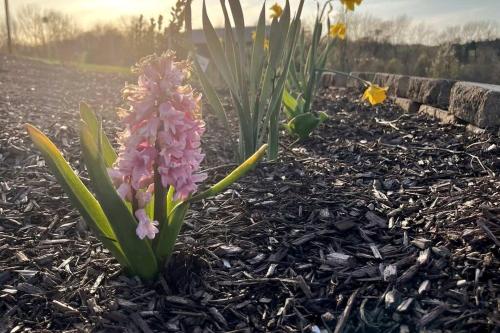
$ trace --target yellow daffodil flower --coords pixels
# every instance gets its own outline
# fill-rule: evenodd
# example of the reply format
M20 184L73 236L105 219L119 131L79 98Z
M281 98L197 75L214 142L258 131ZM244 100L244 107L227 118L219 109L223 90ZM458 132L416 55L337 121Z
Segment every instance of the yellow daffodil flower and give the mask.
M362 100L367 100L369 101L371 105L376 105L382 103L387 97L387 92L388 88L386 87L381 87L375 84L370 83L369 87L366 89L362 97Z
M281 6L277 3L275 3L270 9L272 12L270 16L272 18L279 18L282 14L283 10Z
M264 41L264 48L265 50L269 50L269 48L270 44L269 39L266 38Z
M269 39L265 38L263 44L263 46L265 50L269 50L269 47L270 43ZM254 32L256 31L252 32L252 39L255 43L256 36L256 32Z
M343 23L338 23L336 24L335 24L330 27L329 34L330 37L335 38L337 37L343 40L346 38L346 25Z
M355 5L359 5L358 6L361 4L362 0L340 0L340 2L344 5L345 5L348 10L354 11L355 7Z

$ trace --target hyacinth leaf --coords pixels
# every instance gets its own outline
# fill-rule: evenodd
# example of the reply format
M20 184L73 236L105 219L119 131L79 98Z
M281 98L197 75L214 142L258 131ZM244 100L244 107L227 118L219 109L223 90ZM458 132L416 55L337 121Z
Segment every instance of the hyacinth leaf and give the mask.
M119 196L114 187L107 173L107 170L103 158L99 153L99 149L90 129L83 123L81 127L81 134L80 138L85 162L97 197L120 244L124 254L129 261L131 273L136 275L143 279L148 280L155 278L158 272L158 266L149 241L139 239L136 234L137 222L125 203Z
M189 202L182 202L174 207L171 213L168 218L168 225L162 227L156 237L154 244L155 252L158 262L163 266L170 257L173 251L177 237L183 224L186 213L189 207Z
M192 197L188 202L195 202L216 195L224 190L232 184L242 177L248 172L253 169L256 165L263 157L266 152L268 145L264 144L251 156L245 161L236 168L228 175L223 179L208 189Z
M101 131L102 149L104 160L107 167L111 167L116 160L117 159L117 155L110 142L110 141L102 129L101 123L97 118L94 112L88 104L81 102L80 105L80 114L81 118L87 125L92 134L95 138L99 138L99 131Z
M167 216L170 216L173 209L175 205L174 197L175 191L173 186L170 186L167 195L166 202Z
M107 168L111 168L117 158L117 154L111 144L109 139L104 132L102 128L102 122L97 118L95 113L89 105L81 101L80 106L80 113L81 119L88 127L96 141L96 143L101 149L105 164ZM132 206L129 202L125 202L130 211L132 211Z
M154 208L155 196L154 193L151 197L151 200L146 204L145 209L146 212L148 217L152 220L154 220Z
M103 244L115 257L122 266L127 267L129 266L128 260L126 259L106 216L99 203L71 168L53 142L34 126L27 124L26 128L34 144L41 152L45 159L48 166L69 198L72 204L79 212L82 217L87 223L89 227Z

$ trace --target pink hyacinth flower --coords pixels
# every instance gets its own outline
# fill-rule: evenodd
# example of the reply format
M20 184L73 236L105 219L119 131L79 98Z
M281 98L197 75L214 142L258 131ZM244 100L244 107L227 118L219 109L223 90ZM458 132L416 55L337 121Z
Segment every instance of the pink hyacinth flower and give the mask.
M150 220L144 208L151 199L153 193L155 174L162 180L160 186L167 188L171 186L175 189L174 200L186 200L199 188L197 184L205 179L207 175L198 173L204 155L201 151L201 137L206 127L201 118L201 95L197 94L185 81L189 75L189 64L185 62L177 62L172 51L159 56L154 55L141 60L135 69L139 76L137 85L127 85L121 92L130 109L120 109L120 115L126 128L121 134L120 139L121 148L119 156L109 174L121 198L132 203L138 223L136 234L142 239L146 237L152 239L158 231L158 222Z

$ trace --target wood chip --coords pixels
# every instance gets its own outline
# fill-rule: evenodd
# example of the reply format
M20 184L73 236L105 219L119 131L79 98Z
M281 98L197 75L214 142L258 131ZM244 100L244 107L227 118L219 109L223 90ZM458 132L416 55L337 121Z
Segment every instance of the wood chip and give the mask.
M64 313L71 314L79 314L79 312L78 310L63 302L57 300L53 300L52 303L57 310Z
M404 300L403 300L399 306L397 307L396 311L400 312L404 312L408 311L409 307L410 307L414 300L414 298L408 298Z
M446 304L442 303L423 316L419 321L418 324L421 328L426 326L437 318L449 308Z
M355 263L355 259L353 256L340 253L336 252L332 252L332 253L327 254L326 258L325 263L332 266L353 266Z
M341 316L338 321L334 331L334 333L339 333L343 332L343 331L348 319L354 305L354 303L359 292L359 289L356 289L351 295L348 300L345 308Z
M16 287L17 290L28 294L44 294L45 292L46 291L41 288L30 284L29 283L21 282Z
M373 224L378 226L382 228L387 228L387 220L382 218L373 212L371 211L367 211L365 214L365 218L371 222Z
M418 293L421 295L422 295L430 290L431 284L429 280L424 280L420 285L418 289Z

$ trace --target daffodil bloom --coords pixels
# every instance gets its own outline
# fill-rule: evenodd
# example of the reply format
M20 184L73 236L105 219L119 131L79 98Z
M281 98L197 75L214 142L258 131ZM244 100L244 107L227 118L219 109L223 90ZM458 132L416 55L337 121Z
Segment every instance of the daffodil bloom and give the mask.
M387 92L388 88L386 87L381 87L375 84L370 83L369 87L366 89L362 97L362 100L367 100L369 101L371 105L376 105L382 103L387 97Z
M344 5L345 5L348 10L354 11L355 7L355 5L359 5L358 6L361 4L362 0L340 0L340 2Z
M269 44L270 46L269 42L270 43L268 38L265 38L263 44L263 46L265 50L269 50ZM252 32L252 41L256 42L255 41L256 37L256 32L254 32L256 31Z
M265 50L269 50L269 46L270 44L269 39L266 38L264 41L264 48Z
M335 38L337 37L343 40L346 38L346 25L343 23L338 23L336 24L335 24L330 27L329 34L330 37Z
M277 3L275 3L270 9L272 12L270 16L272 18L279 18L281 15L283 11L282 7Z
M265 38L264 41L264 50L269 50L269 39ZM253 31L255 32L252 32L252 39L255 43L255 38L257 38L257 32Z

